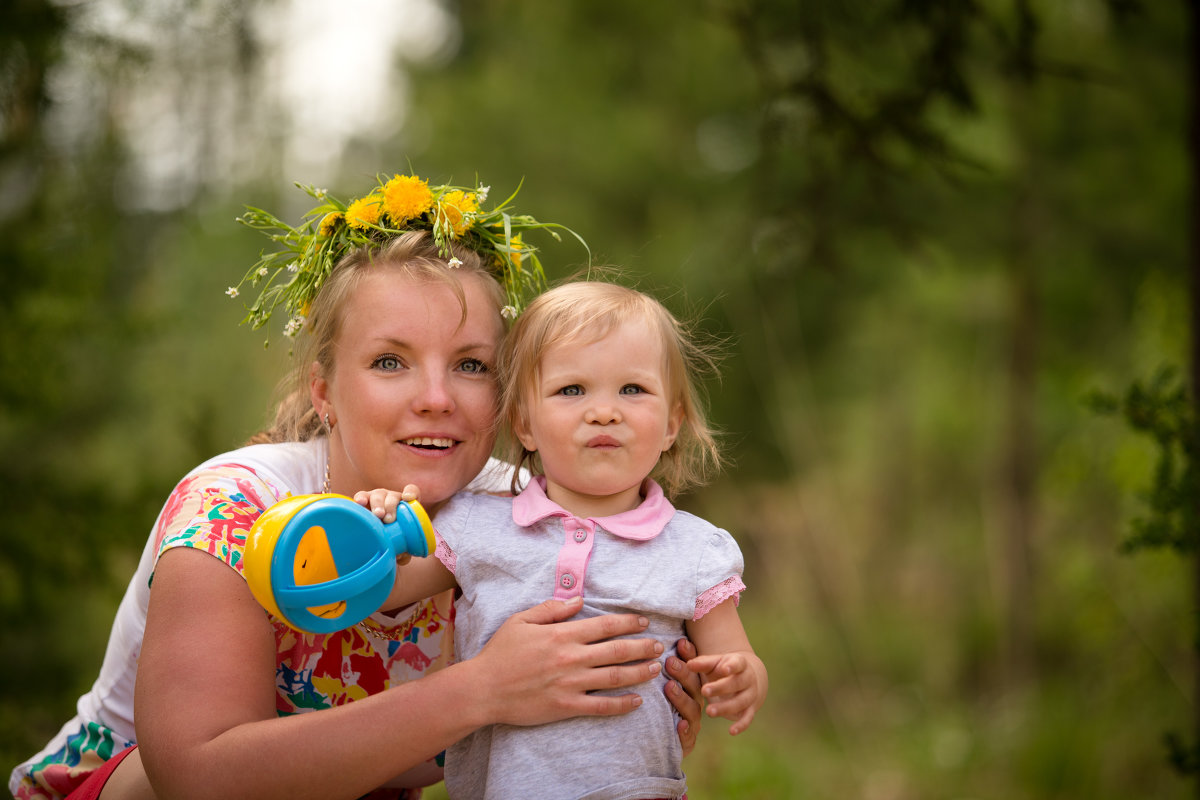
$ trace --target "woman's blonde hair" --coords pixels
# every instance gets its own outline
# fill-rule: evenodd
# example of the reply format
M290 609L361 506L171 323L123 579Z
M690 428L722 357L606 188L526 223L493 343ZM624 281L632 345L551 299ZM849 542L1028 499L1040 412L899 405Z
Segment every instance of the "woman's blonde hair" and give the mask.
M549 346L597 340L628 321L645 322L657 333L662 344L669 405L682 409L682 424L673 445L663 453L652 475L671 497L707 482L721 466L722 458L716 440L716 432L708 423L703 389L705 380L718 374L715 347L700 345L696 332L683 324L653 296L613 283L597 281L577 281L560 285L535 298L517 319L500 348L497 365L502 379L501 418L509 430L506 454L518 467L528 465L534 473L542 470L535 453L525 449L513 431L527 426L528 400L537 389L541 360ZM519 491L519 470L514 473L513 491Z
M440 256L432 235L424 230L403 233L380 246L366 246L347 253L334 267L309 309L308 320L298 342L294 367L280 385L281 400L278 404L273 426L251 437L248 443L307 441L324 433L324 427L311 403L309 388L312 364L316 363L321 376L329 380L335 372L335 346L345 318L347 302L367 274L373 270L393 270L419 281L443 282L453 290L459 302L463 321L468 309L461 281L466 275L478 275L492 298L498 315L505 302L505 293L477 251L452 243L450 258ZM457 259L458 263L451 268L449 258Z

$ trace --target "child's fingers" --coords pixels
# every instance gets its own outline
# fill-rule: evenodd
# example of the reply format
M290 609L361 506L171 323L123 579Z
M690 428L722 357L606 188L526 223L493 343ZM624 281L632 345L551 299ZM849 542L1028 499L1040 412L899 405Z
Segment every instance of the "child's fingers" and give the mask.
M365 507L384 522L389 523L396 519L396 509L401 501L401 495L396 492L384 489L376 489L369 491L359 492L354 495L354 500Z
M754 712L754 696L752 691L742 691L729 695L723 695L711 700L706 709L709 716L725 718L741 724L742 730L750 723L745 714L749 713L751 720Z
M714 671L721 662L722 655L706 655L704 656L698 656L686 661L687 669L705 676L710 679L715 676Z
M753 704L744 711L730 727L729 731L731 735L737 735L747 729L753 720L756 713Z
M754 676L746 667L745 660L725 659L708 674L702 692L705 697L712 698L724 695L731 695L749 688L753 685Z
M401 499L406 502L410 502L419 501L420 495L420 491L418 486L413 484L407 484L402 491L401 495Z

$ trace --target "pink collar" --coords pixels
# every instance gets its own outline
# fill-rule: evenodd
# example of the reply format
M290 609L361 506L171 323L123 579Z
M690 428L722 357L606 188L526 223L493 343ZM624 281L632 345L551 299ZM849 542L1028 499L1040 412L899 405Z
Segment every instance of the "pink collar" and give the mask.
M599 518L588 518L592 523L615 535L631 540L644 541L652 539L661 532L675 511L656 482L647 478L643 485L644 500L634 509L611 516ZM513 520L518 526L529 527L541 520L552 516L572 518L570 513L549 499L545 492L546 481L544 476L538 476L513 500Z

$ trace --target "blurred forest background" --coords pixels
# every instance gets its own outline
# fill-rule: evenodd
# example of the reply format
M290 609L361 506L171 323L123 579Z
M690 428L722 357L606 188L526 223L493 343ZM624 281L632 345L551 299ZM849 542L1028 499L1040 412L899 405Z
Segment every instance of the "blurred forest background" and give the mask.
M731 740L724 722L709 722L687 767L694 798L1107 798L1196 796L1196 785L1169 764L1167 736L1192 741L1195 621L1191 566L1169 547L1123 552L1156 468L1153 442L1085 402L1094 390L1118 395L1170 365L1187 375L1192 190L1189 116L1194 3L1123 0L697 0L693 2L368 0L5 0L0 18L0 503L0 760L7 768L36 751L69 716L99 667L112 616L161 501L193 464L241 443L267 419L288 354L281 336L241 327L242 303L225 297L266 242L233 221L247 203L296 219L307 205L294 180L357 197L378 173L415 171L433 182L488 183L500 194L524 180L518 208L578 230L595 255L729 343L723 381L710 390L733 464L717 484L682 501L736 534L748 558L742 615L773 677L769 702L748 733ZM552 278L571 275L586 258L577 243L540 241Z

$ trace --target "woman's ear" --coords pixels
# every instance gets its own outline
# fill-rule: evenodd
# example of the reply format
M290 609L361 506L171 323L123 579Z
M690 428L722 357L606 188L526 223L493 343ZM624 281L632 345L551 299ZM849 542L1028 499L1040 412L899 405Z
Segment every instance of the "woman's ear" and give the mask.
M319 362L314 361L310 368L309 376L310 398L312 405L319 419L323 419L331 407L331 402L329 396L329 383L322 375L322 371Z

